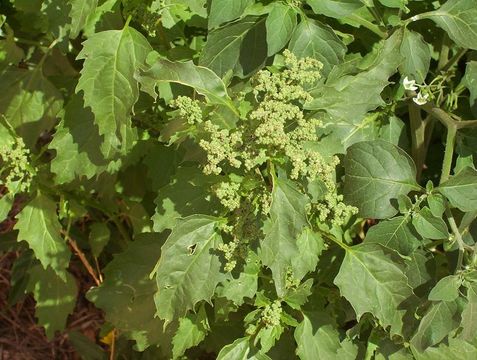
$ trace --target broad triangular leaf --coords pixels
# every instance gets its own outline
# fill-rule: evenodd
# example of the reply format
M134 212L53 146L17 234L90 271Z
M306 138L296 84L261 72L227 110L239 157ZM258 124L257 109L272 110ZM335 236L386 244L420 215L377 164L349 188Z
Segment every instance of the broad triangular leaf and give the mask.
M391 326L391 334L400 334L403 324L403 317L405 313L403 302L412 296L412 290L408 283L407 278L399 264L387 254L382 246L375 244L362 244L347 249L346 254L339 272L334 281L339 288L342 295L350 302L354 309L359 320L364 313L369 312L377 318L383 327Z
M381 219L393 216L397 213L397 209L392 206L391 201L401 195L406 195L412 190L420 190L419 186L416 182L416 168L411 158L401 149L390 143L381 140L377 141L369 141L357 143L349 147L344 162L346 176L344 191L346 201L359 208L360 216Z
M153 297L157 289L156 283L149 276L161 254L161 246L164 242L163 236L153 233L141 235L131 243L125 251L117 255L104 269L104 281L99 287L93 288L88 292L88 299L93 302L99 308L105 311L106 319L129 338L135 340L139 349L144 349L153 344L164 345L170 341L170 335L162 332L163 322L154 316L156 311Z
M45 269L39 264L30 269L27 291L32 292L36 302L36 306L35 315L38 319L39 324L45 328L46 335L51 340L54 336L56 331L60 331L64 329L68 315L73 312L76 303L77 291L78 293L76 282L73 276L68 271L60 278L51 268Z
M449 199L450 203L464 212L477 210L477 170L467 167L439 186L437 190Z
M220 271L221 265L218 254L213 252L222 241L216 229L218 219L208 216L194 215L179 221L162 248L162 254L156 268L156 277L158 290L155 296L157 315L168 323L175 318L184 316L188 310L193 309L196 303L202 300L210 301L216 286L222 276Z
M305 207L308 202L308 198L297 189L291 181L287 181L277 179L275 183L272 195L272 201L270 213L270 219L265 225L264 230L265 236L261 242L260 249L260 256L264 265L269 267L272 271L274 281L278 296L281 297L286 293L286 279L287 271L293 270L294 260L301 255L298 247L297 240L307 224Z
M105 142L103 146L104 153L109 153L113 147L124 151L130 148L134 139L134 133L131 127L130 116L138 97L138 85L134 77L134 73L144 62L148 54L152 49L142 34L126 25L122 30L112 30L96 33L83 43L83 48L76 59L85 59L76 91L84 91L84 101L86 106L90 106L95 117L95 121L98 126L100 135L105 135Z
M462 47L477 50L477 0L448 0L438 9L432 12L424 14L419 18L429 18L434 21L437 25L441 27L456 44Z
M14 228L18 230L18 241L25 240L33 251L45 269L49 266L62 278L65 279L66 273L66 269L69 263L70 255L70 251L65 241L61 236L61 225L58 220L56 210L56 203L45 195L38 193L36 197L30 202L25 207L17 216L18 220Z

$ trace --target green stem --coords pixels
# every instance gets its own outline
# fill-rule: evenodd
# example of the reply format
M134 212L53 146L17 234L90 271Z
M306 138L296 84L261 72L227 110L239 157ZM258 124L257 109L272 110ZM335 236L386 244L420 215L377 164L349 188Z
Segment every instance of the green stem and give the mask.
M411 132L412 144L412 156L416 165L417 171L416 177L418 184L420 180L425 159L425 148L426 140L425 136L426 132L426 123L422 119L421 113L421 109L413 103L409 103L409 111Z
M388 37L388 34L380 29L379 26L378 26L367 20L355 14L354 14L347 16L347 19L351 20L366 28L382 38L385 39Z
M444 182L449 178L451 169L454 151L457 128L455 125L447 127L447 134L445 150L440 181L440 185Z
M441 69L444 72L448 71L452 66L456 63L467 53L468 49L462 49L456 53Z
M458 245L458 257L455 272L459 271L461 269L463 262L463 257L465 249L465 244L462 238L453 216L452 213L449 208L446 208L446 211L447 219Z

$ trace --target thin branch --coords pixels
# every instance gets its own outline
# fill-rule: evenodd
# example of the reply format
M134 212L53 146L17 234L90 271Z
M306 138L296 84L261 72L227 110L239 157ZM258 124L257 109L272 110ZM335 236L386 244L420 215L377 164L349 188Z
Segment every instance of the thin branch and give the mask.
M82 251L78 246L75 240L70 237L66 232L62 231L63 234L66 239L75 252L86 269L95 282L98 287L101 283L101 281L96 274L93 268Z

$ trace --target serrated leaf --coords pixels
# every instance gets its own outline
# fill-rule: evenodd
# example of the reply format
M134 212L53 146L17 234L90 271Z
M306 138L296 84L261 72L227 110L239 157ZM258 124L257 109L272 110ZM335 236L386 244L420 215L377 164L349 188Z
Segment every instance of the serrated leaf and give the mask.
M447 198L453 206L465 212L477 210L477 170L467 167L439 186L437 190Z
M399 51L403 35L402 31L396 31L393 35L382 43L382 47L374 61L366 70L354 75L344 75L329 82L325 85L318 88L312 92L313 100L305 104L305 108L311 110L324 110L333 117L338 119L342 118L352 123L359 121L363 118L368 111L373 110L384 104L381 94L383 90L389 83L388 78L395 73L401 62L401 56Z
M46 270L49 265L63 280L66 276L66 269L69 264L70 256L70 251L64 239L60 236L62 228L58 220L56 210L56 203L50 199L45 195L38 193L36 197L30 202L25 207L17 216L17 222L14 229L18 230L18 241L25 240L34 252L36 257L41 263Z
M48 79L44 77L42 67L37 65L34 69L29 70L18 68L8 68L0 74L0 112L23 139L28 147L33 147L42 132L50 130L55 123L56 117L62 106L62 98L59 92Z
M291 270L295 273L294 268L296 257L300 257L300 250L298 247L297 240L307 224L305 207L309 200L305 195L301 193L291 181L276 179L272 194L272 199L270 213L270 218L265 225L264 230L265 236L260 244L260 252L259 254L263 264L271 269L278 297L281 297L286 293L286 279L287 271Z
M58 184L62 184L72 182L76 177L80 178L85 177L89 179L109 169L113 169L114 165L109 162L100 151L102 140L97 127L94 123L94 117L89 108L84 108L81 95L74 95L65 107L62 120L59 124L51 142L48 148L56 150L56 156L51 162L51 171L56 174L55 180Z
M155 201L156 205L156 212L151 219L154 221L154 230L160 232L166 229L172 229L176 224L179 218L183 218L194 214L217 215L220 208L220 204L216 197L210 197L209 188L218 181L217 177L204 175L200 169L188 167L182 167L177 169L177 173L172 179L171 183L158 190L158 196Z
M65 272L60 278L51 268L44 269L41 265L37 265L30 269L27 291L32 292L36 302L35 316L36 316L40 325L44 327L48 339L53 339L56 331L60 331L64 329L68 315L73 312L74 307L76 303L77 289L76 282L73 276L69 272Z
M391 334L400 334L403 324L403 318L405 311L402 307L402 303L412 295L412 290L402 269L389 255L384 252L384 248L376 244L362 244L347 249L345 257L334 282L339 288L341 293L352 305L359 320L364 313L370 313L375 316L383 327L390 326Z
M418 213L414 214L413 218L412 223L417 231L422 237L435 240L442 239L446 239L450 236L446 225L444 221L441 217L435 217L432 213L428 207L423 207Z
M222 276L220 272L221 264L218 255L213 252L222 241L216 230L217 218L201 215L193 215L178 222L162 248L161 257L156 267L156 278L158 290L154 297L157 310L157 315L168 323L175 318L184 316L188 310L193 309L196 303L202 300L210 301L216 286Z
M78 36L80 32L84 27L87 22L88 17L95 11L99 0L70 0L71 8L69 15L71 19L71 23L70 38L74 39Z
M448 34L448 35L458 46L477 50L477 0L448 0L437 10L424 14L419 18L428 18L432 20Z
M245 297L252 299L256 294L258 286L258 277L260 270L260 262L258 256L252 251L250 251L245 261L244 267L238 278L231 276L223 281L217 289L217 295L225 298L231 301L238 306L243 305Z
M83 91L85 105L90 106L99 129L99 134L106 136L103 145L103 153L108 154L113 149L120 149L124 152L131 147L134 139L134 133L131 127L130 115L138 98L138 85L133 75L144 62L148 54L152 49L147 40L137 31L127 25L121 30L110 30L96 33L83 43L83 47L77 58L78 60L85 59L76 91Z
M149 276L161 254L161 246L164 242L163 236L153 233L141 235L131 243L125 251L115 256L103 270L104 280L100 286L92 288L87 294L88 299L93 302L99 308L105 311L106 319L129 338L135 340L138 348L142 350L151 345L167 345L171 335L162 331L163 322L154 316L156 310L153 298L154 294L157 290L156 283Z
M423 39L422 35L416 32L405 29L402 43L400 48L400 52L404 60L400 67L400 72L404 75L416 80L418 84L424 83L427 74L429 70L431 58L431 51L428 43Z
M328 315L324 313L312 313L308 314L303 314L303 320L296 328L294 334L295 340L298 345L297 350L298 357L302 360L352 360L356 359L358 348L348 339L341 341L339 334Z
M307 19L301 22L295 30L288 46L289 50L298 57L312 57L320 60L323 64L323 72L326 77L334 66L342 62L347 49L343 42L334 32L332 28L315 20Z
M462 319L461 323L462 331L461 336L464 340L471 341L476 339L477 333L477 284L469 284L467 287L467 302L462 313Z
M446 302L442 301L437 303L432 304L428 311L421 320L417 331L411 340L411 344L419 351L421 352L443 340L450 332L458 326L459 322L459 309L456 302Z
M335 18L340 19L349 15L364 6L362 1L358 0L307 0L306 2L312 7L313 11L317 14L322 14L326 16Z
M141 89L149 94L156 99L157 97L156 88L160 82L170 82L177 83L191 87L200 94L205 96L212 104L219 104L235 109L227 93L227 90L222 80L210 69L200 66L196 66L192 61L184 62L173 62L166 59L158 59L146 70L139 75L138 79L141 84Z
M249 16L241 20L209 32L207 40L202 52L199 62L199 65L207 67L214 71L219 77L223 77L229 71L240 78L244 78L263 66L267 57L267 50L265 22L265 18L252 16Z
M226 22L239 18L244 12L246 8L255 2L252 0L210 0L210 7L208 19L208 28L211 29L216 27Z
M187 349L197 345L203 341L207 333L210 329L208 322L207 315L203 306L199 310L197 314L190 314L180 320L178 329L172 340L173 348L173 359L177 359L183 355Z
M249 337L244 337L236 340L231 344L224 346L220 351L217 357L217 360L271 360L268 356L252 348Z
M365 242L368 243L378 243L393 250L397 251L401 254L406 256L411 254L420 244L420 240L416 235L415 231L410 222L410 219L406 216L399 216L389 220L380 222L369 229L366 235Z
M275 3L266 20L266 29L268 52L268 57L278 52L288 43L297 24L297 15L295 10L291 7L281 3Z
M412 190L419 190L420 188L416 182L416 168L411 158L403 151L390 143L381 140L356 143L349 148L344 161L345 173L344 195L347 202L359 208L360 216L381 219L391 217L398 212L391 204L391 200L396 199L400 195L406 195Z

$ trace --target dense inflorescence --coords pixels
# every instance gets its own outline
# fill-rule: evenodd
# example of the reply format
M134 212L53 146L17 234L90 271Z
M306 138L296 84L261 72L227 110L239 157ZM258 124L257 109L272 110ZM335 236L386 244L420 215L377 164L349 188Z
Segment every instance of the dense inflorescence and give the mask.
M14 193L26 192L29 190L33 174L29 162L29 152L21 138L16 138L14 146L8 146L6 145L0 148L0 156L2 167L0 174L0 182Z

